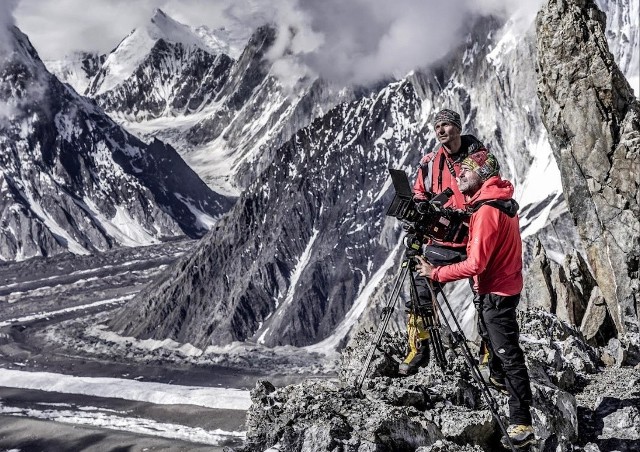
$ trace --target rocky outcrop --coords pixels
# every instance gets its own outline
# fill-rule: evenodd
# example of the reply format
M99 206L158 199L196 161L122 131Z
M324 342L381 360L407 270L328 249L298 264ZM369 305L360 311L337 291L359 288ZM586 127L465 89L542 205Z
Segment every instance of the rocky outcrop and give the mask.
M639 323L638 308L640 289L639 269L640 261L640 179L640 106L627 81L616 65L607 45L604 33L605 15L589 0L551 0L539 13L537 18L538 62L538 96L542 105L543 121L548 131L554 154L560 168L565 196L586 253L586 258L622 342L638 345ZM637 351L628 355L632 362L637 359Z
M354 390L354 380L359 374L372 337L371 333L360 332L343 352L339 381L308 380L301 384L277 389L267 381L259 381L251 394L252 402L247 421L247 441L242 451L263 451L270 447L291 451L332 450L368 451L375 450L410 451L488 451L499 450L500 431L458 351L447 351L449 362L444 370L432 364L409 377L397 378L395 372L397 364L390 354L402 352L403 337L386 334L381 347L388 353L376 355L361 393ZM522 329L521 337L531 377L534 398L532 412L536 434L539 439L536 450L570 451L577 444L585 444L579 437L578 404L574 395L596 371L598 352L582 341L579 331L538 308L518 314ZM500 416L505 416L507 397L496 391L490 390L500 409ZM631 414L623 421L639 424ZM620 434L620 428L611 434Z
M581 325L587 308L587 303L592 296L592 292L596 284L585 261L579 253L575 251L571 254L567 254L561 266L549 258L542 244L538 240L523 290L523 309L537 307L557 315L560 319L577 326Z

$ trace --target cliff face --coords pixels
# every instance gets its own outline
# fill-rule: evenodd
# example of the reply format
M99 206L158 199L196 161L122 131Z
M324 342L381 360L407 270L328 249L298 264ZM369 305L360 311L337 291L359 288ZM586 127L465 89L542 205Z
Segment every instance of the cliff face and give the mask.
M565 197L585 251L588 263L619 335L637 342L638 328L638 307L640 288L638 274L640 259L640 107L629 84L615 63L605 38L605 15L589 0L574 1L552 0L539 12L537 20L538 74L538 95L542 108L542 118L548 131L554 155L560 168Z

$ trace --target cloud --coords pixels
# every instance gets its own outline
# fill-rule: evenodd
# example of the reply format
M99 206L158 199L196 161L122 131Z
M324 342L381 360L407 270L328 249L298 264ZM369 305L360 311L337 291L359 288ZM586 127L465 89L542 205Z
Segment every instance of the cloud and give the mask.
M442 57L465 38L465 30L474 15L509 16L522 7L522 3L515 0L466 0L454 2L443 2L432 0L397 0L393 2L386 0L324 0L320 2L313 0L284 0L277 3L279 12L276 19L281 32L292 28L296 33L280 33L290 38L288 45L281 44L282 51L280 55L270 55L275 60L282 58L296 61L297 71L302 64L327 79L345 83L366 83L392 76L401 76L413 69L427 65ZM540 1L527 2L527 13L532 21Z
M3 57L12 50L10 43L12 39L9 30L14 24L13 12L17 3L17 0L5 0L0 2L0 57Z
M15 12L18 26L29 36L43 59L56 59L76 50L108 52L133 29L147 22L156 8L160 8L176 20L194 26L205 25L211 28L225 27L237 35L248 36L256 26L269 22L279 28L278 40L268 56L275 64L275 71L283 78L295 79L312 73L340 83L365 83L391 76L400 76L417 67L425 66L443 56L463 39L472 14L510 15L523 4L520 0L460 0L453 2L429 0L273 0L135 0L21 0ZM536 11L541 1L525 2L530 11Z

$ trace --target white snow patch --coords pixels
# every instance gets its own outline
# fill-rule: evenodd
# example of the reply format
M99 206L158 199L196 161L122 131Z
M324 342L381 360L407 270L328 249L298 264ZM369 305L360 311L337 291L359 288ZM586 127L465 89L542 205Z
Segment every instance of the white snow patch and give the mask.
M194 215L196 219L196 226L202 229L210 230L216 223L218 221L213 217L194 206L194 201L190 199L185 197L178 193L173 193L190 211Z
M515 187L515 192L514 197L521 207L541 201L552 195L562 193L562 189L561 176L545 131L540 134L538 141L530 152L534 159L528 170L524 178L524 183L520 184Z
M114 238L119 244L132 247L156 244L160 242L157 238L144 228L137 220L133 219L125 207L121 206L115 206L116 212L113 218L107 219L100 211L93 201L86 196L83 201L88 210L90 210L92 217L104 228L108 235Z
M111 410L99 409L91 407L78 407L79 411L71 410L21 408L5 406L0 402L0 414L22 417L51 420L57 422L78 425L86 425L166 438L176 439L212 445L218 445L232 437L244 440L246 436L246 432L229 432L218 429L210 431L197 427L188 427L183 425L158 422L153 420L136 417L126 417L104 413Z
M284 301L282 306L286 306L292 302L295 292L297 283L304 269L305 269L309 262L313 245L318 235L319 231L318 229L314 229L311 237L305 249L300 257L292 275L291 281Z
M69 394L79 394L100 397L105 397L159 404L183 404L222 409L237 410L248 410L251 404L249 391L229 388L221 388L175 385L106 377L82 377L46 372L30 372L7 369L0 369L0 386L14 388L40 390Z
M42 312L8 320L0 322L0 327L7 326L16 323L21 323L35 320L44 319L58 315L73 312L107 304L117 303L131 299L136 294L130 294L116 298L108 299L63 309L55 311Z

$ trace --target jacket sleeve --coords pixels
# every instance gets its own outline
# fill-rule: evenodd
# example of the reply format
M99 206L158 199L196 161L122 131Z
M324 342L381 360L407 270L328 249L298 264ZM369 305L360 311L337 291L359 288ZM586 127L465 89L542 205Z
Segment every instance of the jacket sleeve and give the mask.
M414 199L423 200L428 200L427 191L424 184L424 179L423 170L421 165L418 170L417 176L413 188L413 193Z
M425 164L431 161L436 153L432 152L425 155L421 160L416 179L414 183L413 189L414 195L414 199L421 200L429 200L431 193L432 186L426 187L424 182L425 176L423 169Z
M467 258L463 261L452 265L437 267L431 272L431 279L441 282L449 282L471 277L478 275L485 271L489 260L497 246L498 234L499 217L501 213L498 209L487 206L482 206L479 210L472 214L470 221L470 232L469 241L467 245Z

